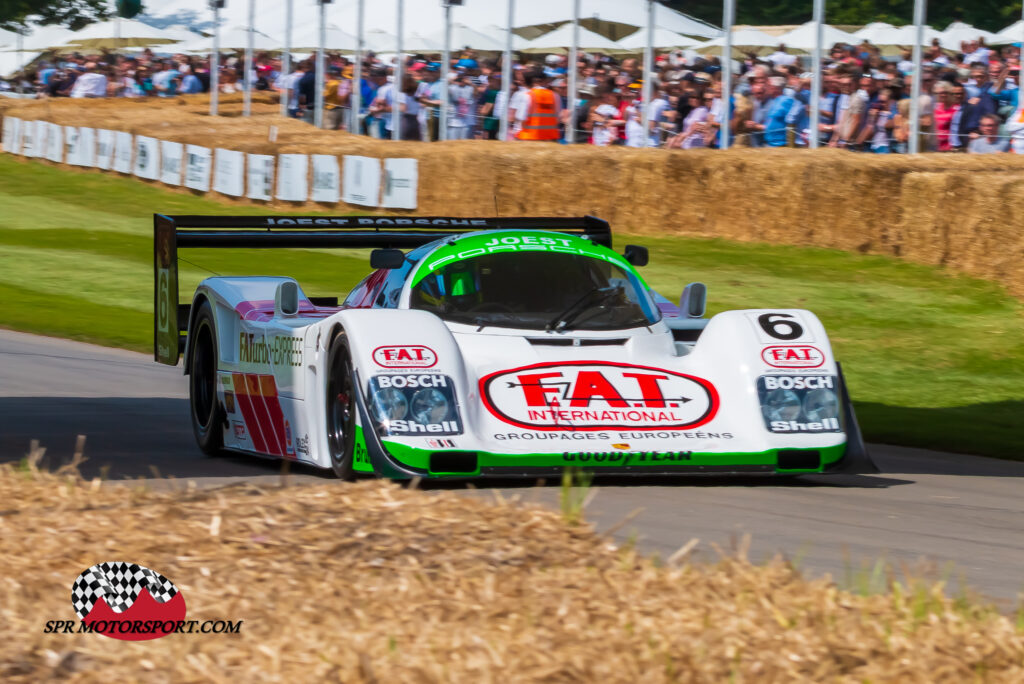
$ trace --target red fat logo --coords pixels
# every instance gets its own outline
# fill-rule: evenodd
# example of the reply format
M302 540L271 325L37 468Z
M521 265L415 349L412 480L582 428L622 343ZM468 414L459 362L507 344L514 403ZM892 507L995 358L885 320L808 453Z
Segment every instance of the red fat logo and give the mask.
M761 354L764 362L770 366L778 368L792 368L801 369L822 367L825 360L824 354L814 346L806 345L780 345L765 347Z
M551 362L491 373L480 380L480 393L486 408L499 420L519 427L538 430L581 430L626 429L641 430L690 429L709 423L718 411L719 399L716 389L707 380L662 369L634 365L584 361L580 362Z
M405 345L403 346L383 346L376 348L373 352L373 358L377 365L388 368L432 368L437 362L437 354L429 347L418 345Z
M177 623L185 619L186 607L183 595L169 579L152 570L134 563L107 562L95 565L82 572L73 584L71 598L74 609L79 618L96 632L119 640L147 640L159 638L173 632Z

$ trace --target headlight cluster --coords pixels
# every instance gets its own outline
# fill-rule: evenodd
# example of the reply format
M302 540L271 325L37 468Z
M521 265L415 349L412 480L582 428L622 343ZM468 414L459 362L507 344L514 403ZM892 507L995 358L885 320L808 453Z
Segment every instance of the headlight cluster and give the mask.
M377 422L378 433L390 435L449 435L462 433L461 424L455 400L453 383L447 376L436 374L405 374L401 375L380 375L370 378L369 404L373 419Z
M837 394L837 377L824 375L806 376L772 375L760 377L757 382L758 394L766 427L769 431L777 433L810 432L837 432L843 430L840 421L840 404Z

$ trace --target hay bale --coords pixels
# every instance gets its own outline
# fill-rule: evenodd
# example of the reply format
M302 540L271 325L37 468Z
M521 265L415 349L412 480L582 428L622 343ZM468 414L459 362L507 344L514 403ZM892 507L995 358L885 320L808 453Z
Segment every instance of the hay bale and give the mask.
M808 582L780 558L760 567L747 562L742 548L709 566L678 560L662 565L613 547L585 527L567 525L553 512L506 502L491 503L450 493L423 493L380 482L292 487L241 485L197 492L184 486L158 494L128 485L91 483L3 466L0 470L0 526L0 677L9 682L35 682L62 677L78 682L151 679L166 681L583 681L793 682L798 681L960 682L964 681L1017 682L1024 678L1024 635L1005 617L980 604L946 599L939 584L862 597L841 591L826 578ZM163 573L182 590L191 620L243 620L240 634L177 634L152 642L130 643L87 634L44 634L46 620L73 619L69 588L80 572L102 561L134 561Z
M159 100L0 100L0 111L27 119L43 119L62 124L112 128L174 141L261 154L294 153L417 158L420 164L419 211L421 215L599 215L623 232L654 235L683 235L822 247L893 256L958 269L975 276L997 280L1018 296L1024 296L1024 247L1007 217L1017 215L1024 159L1013 155L927 155L921 156L856 154L837 150L772 150L686 151L614 149L534 143L501 144L485 141L455 141L431 144L383 141L338 132L316 130L301 122L280 117L273 95L257 94L251 119L240 118L241 96L222 97L223 117L209 117L207 96L189 96ZM262 203L277 211L323 210L317 203ZM361 212L366 208L339 204L337 212ZM276 143L268 140L271 125L277 129ZM219 197L222 201L247 203L251 200Z

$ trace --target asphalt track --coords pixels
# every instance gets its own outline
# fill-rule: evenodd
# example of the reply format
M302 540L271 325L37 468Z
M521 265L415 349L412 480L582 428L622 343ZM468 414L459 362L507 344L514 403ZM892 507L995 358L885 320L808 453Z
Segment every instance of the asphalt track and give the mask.
M642 550L667 557L693 538L699 539L694 558L714 560L713 542L726 550L737 545L747 532L753 537L749 557L758 561L778 552L794 560L810 576L827 572L842 583L856 585L881 558L897 569L912 567L936 577L948 576L953 592L964 579L969 586L1009 607L1024 587L1024 464L873 444L872 454L883 474L869 476L808 476L783 481L767 478L693 477L646 479L615 478L600 480L585 515L600 531L615 527L618 540L635 539ZM146 355L0 330L0 462L18 461L35 438L47 449L43 465L53 468L70 459L77 434L86 434L84 476L103 475L111 479L167 477L195 480L201 487L245 480L275 484L281 479L281 463L246 457L205 458L195 447L188 418L187 387L180 369L157 365ZM452 488L478 496L515 496L557 507L558 483L483 483L480 490L466 490L462 484L430 484L431 489ZM288 482L345 485L312 468L292 468Z

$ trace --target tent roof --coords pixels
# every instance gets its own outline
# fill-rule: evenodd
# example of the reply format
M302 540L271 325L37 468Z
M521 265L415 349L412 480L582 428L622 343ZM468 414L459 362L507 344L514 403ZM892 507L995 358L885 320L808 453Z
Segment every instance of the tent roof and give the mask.
M655 49L685 48L697 45L700 41L692 39L670 30L658 27L654 32L654 45ZM624 48L633 51L642 51L646 48L648 41L646 28L642 28L617 42Z
M784 44L788 47L809 51L813 50L815 46L816 32L814 22L807 22L799 27L777 38L775 42ZM854 35L828 25L824 25L822 47L827 50L836 43L858 44L860 40Z
M573 27L571 23L562 26L531 41L525 41L518 50L529 53L566 53L572 40ZM578 35L578 47L582 50L610 53L623 52L624 48L620 44L601 35L588 30L581 26Z

